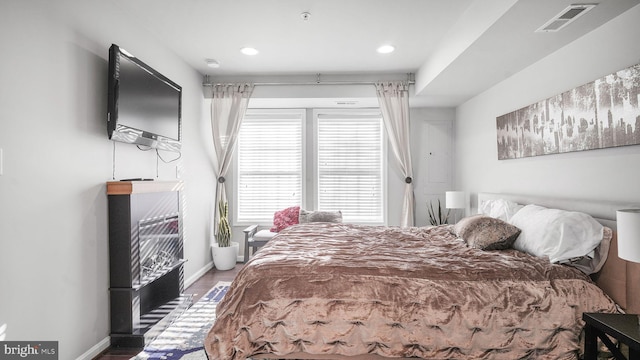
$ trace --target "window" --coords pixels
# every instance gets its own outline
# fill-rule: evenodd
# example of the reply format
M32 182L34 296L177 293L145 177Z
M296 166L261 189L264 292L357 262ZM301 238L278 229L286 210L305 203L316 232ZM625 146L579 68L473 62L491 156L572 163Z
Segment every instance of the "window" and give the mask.
M384 223L384 159L382 118L379 112L347 112L343 110L331 111L314 111L315 124L316 164L316 202L318 210L342 210L344 222L363 223Z
M236 180L237 191L236 222L268 224L272 223L274 212L292 206L299 205L304 208L318 210L342 210L344 222L380 224L385 223L385 174L386 162L382 119L379 111L355 109L331 110L313 110L313 131L306 132L306 109L276 110L252 110L247 111L241 127L236 152ZM305 182L306 170L310 174Z
M260 110L248 110L242 122L236 149L237 169L236 183L237 187L237 209L236 221L247 223L272 223L274 211L288 207L302 204L303 161L303 126L305 118L305 110L282 110L278 111Z

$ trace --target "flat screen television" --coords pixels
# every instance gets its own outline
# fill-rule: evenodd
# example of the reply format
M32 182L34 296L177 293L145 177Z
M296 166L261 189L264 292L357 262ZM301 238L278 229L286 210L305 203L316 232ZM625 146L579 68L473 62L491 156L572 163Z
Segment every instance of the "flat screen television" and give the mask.
M181 147L181 108L182 88L178 85L131 54L113 43L109 50L108 108L107 121L108 135L111 140L140 145L163 150L179 151Z

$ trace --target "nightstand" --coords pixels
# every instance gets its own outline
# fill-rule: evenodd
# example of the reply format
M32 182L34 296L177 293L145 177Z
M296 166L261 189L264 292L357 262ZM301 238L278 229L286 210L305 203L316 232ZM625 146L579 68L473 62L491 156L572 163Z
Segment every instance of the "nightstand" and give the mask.
M586 322L585 327L585 349L584 360L596 360L598 352L597 339L600 338L613 354L615 358L620 360L626 359L619 349L611 341L606 335L610 336L625 344L629 347L629 360L640 360L640 328L638 320L638 315L601 313L583 313L583 320Z

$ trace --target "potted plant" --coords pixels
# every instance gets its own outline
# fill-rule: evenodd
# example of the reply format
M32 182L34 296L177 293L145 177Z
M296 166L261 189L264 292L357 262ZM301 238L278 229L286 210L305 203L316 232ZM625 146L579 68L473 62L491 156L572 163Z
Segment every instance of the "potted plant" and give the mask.
M228 203L223 201L219 201L218 206L219 215L218 228L217 226L218 231L215 237L216 241L212 245L212 256L215 267L219 270L228 270L234 268L237 260L239 248L239 243L231 241L231 228L228 219Z
M430 224L435 226L440 225L447 224L448 218L449 218L450 210L448 210L445 212L442 211L440 200L438 198L437 213L433 206L433 202L429 201L428 212Z

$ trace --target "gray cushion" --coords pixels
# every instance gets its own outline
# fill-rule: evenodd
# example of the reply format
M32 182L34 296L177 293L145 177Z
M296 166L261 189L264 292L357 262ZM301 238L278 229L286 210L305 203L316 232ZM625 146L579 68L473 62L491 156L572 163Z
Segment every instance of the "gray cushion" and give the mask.
M271 231L267 229L264 229L259 231L253 236L253 240L256 241L268 241L276 235L278 234Z
M299 223L320 222L327 222L338 223L342 222L342 215L341 211L311 211L300 209L299 218Z
M499 219L481 215L477 215L461 219L454 227L455 235L464 240L468 246L484 250L501 250L511 248L521 231L520 229Z

